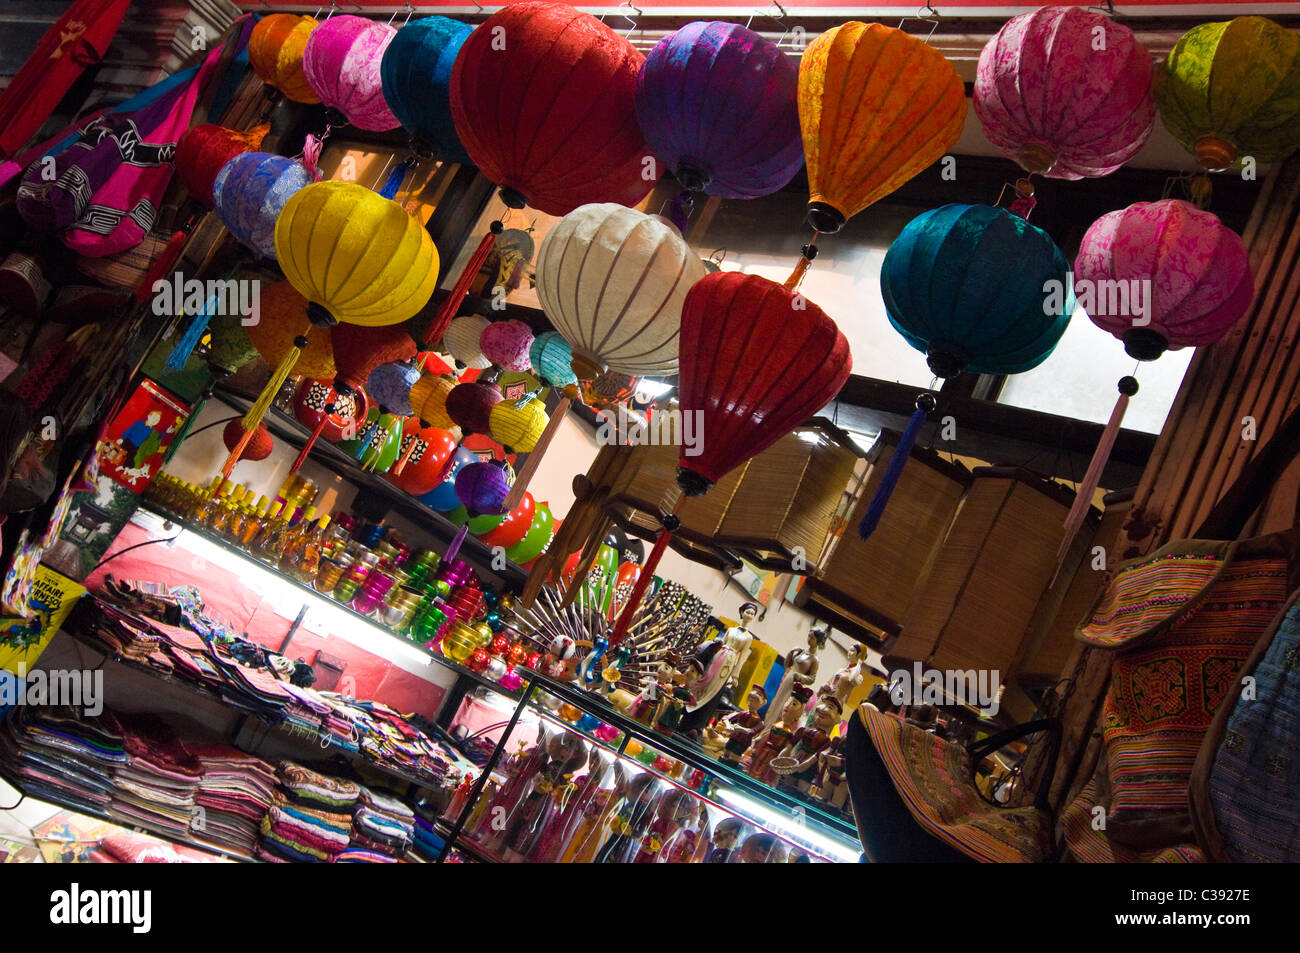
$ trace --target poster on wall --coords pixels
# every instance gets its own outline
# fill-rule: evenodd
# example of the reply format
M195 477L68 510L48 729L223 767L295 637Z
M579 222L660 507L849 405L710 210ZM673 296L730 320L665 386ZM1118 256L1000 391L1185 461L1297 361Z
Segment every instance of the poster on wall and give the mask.
M108 427L98 449L100 473L108 476L135 493L141 492L161 467L167 450L189 413L190 408L165 392L150 380L145 379Z
M39 565L28 601L28 618L10 617L0 618L0 672L16 672L20 663L30 668L57 632L75 604L85 592L84 586L44 565Z
M45 553L43 559L45 564L74 580L83 581L97 565L140 504L139 496L102 472L96 479L93 491L75 493L70 510L57 540Z

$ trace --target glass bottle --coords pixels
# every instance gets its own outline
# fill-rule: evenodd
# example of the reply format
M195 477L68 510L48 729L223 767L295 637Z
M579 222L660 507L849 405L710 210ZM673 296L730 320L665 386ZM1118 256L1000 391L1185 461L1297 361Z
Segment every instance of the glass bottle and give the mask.
M261 561L274 564L279 557L281 535L288 529L288 523L283 517L282 503L277 500L271 504L268 516L250 548L249 553Z
M210 530L223 511L227 499L234 486L229 480L222 482L213 495L200 508L198 516L198 523L205 529Z
M325 536L331 518L326 514L314 526L303 521L307 528L294 552L289 569L290 574L305 584L310 584L315 580L320 564Z
M314 528L313 523L315 515L315 507L308 507L297 522L291 524L291 529L282 537L278 568L287 574L291 574L301 548L305 540Z
M235 485L225 497L210 525L211 532L216 536L223 539L230 539L236 521L240 515L245 491L242 486Z
M261 495L243 523L237 543L240 547L246 550L250 547L266 520L270 505L266 495Z

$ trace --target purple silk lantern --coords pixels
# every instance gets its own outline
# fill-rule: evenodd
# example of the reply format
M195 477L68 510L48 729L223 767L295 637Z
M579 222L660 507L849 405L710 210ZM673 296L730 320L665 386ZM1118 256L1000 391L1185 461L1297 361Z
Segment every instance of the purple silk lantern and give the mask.
M507 371L526 372L531 368L529 353L534 336L530 327L522 321L513 319L491 323L482 332L478 343L483 356L499 367Z
M493 406L503 398L499 389L491 385L477 382L461 383L452 389L446 399L446 412L455 424L461 427L465 433L490 433L490 416Z
M1012 18L985 46L979 59L973 97L974 108L990 141L1029 172L1069 180L1109 175L1138 152L1152 131L1156 109L1152 89L1154 71L1150 54L1129 28L1101 14L1082 7L1047 7Z
M246 247L272 260L276 258L274 231L279 214L290 197L314 180L307 168L297 160L262 152L251 152L232 157L220 170L214 182L214 207L220 220L237 240Z
M400 124L382 95L381 64L385 50L397 31L392 26L354 15L341 15L328 18L310 33L303 56L303 72L309 84L326 108L330 123L338 124L345 120L360 129L372 131L386 131L398 128Z
M794 62L774 44L741 25L722 22L692 22L660 41L648 55L636 82L636 114L648 146L668 166L685 189L730 198L753 198L773 194L789 182L804 163L796 99L798 71Z
M471 515L499 515L509 511L503 506L513 483L513 474L503 460L470 464L459 471L455 479L455 494Z

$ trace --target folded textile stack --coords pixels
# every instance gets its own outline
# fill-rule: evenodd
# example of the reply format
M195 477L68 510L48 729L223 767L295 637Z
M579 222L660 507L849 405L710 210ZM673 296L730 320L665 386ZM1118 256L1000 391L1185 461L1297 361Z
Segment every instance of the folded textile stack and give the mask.
M119 715L128 762L114 769L113 780L115 788L108 813L113 818L127 824L147 824L180 838L188 838L195 813L197 791L203 769L166 724L153 715Z
M96 718L83 716L79 709L58 707L24 706L15 709L0 732L0 755L9 769L18 775L27 793L33 797L43 797L94 813L104 813L112 799L113 771L128 762L121 726L109 711Z
M393 858L399 857L411 847L414 837L414 813L406 805L394 798L363 787L353 813L353 828L352 849Z
M268 763L227 745L187 743L186 748L200 763L203 772L196 798L196 806L202 809L201 815L197 810L191 828L194 839L246 856L252 856L256 848L261 823L276 798L276 770Z
M171 844L148 835L126 830L120 830L104 836L100 843L87 854L88 859L96 863L223 863L226 859L197 849Z
M320 774L295 763L286 761L279 764L278 771L281 793L261 822L261 839L255 855L261 859L276 862L331 862L350 845L352 834L352 812L360 794L360 786L353 782Z
M416 854L428 860L435 860L441 852L445 844L445 839L437 830L433 821L422 816L416 816L415 821L413 848Z

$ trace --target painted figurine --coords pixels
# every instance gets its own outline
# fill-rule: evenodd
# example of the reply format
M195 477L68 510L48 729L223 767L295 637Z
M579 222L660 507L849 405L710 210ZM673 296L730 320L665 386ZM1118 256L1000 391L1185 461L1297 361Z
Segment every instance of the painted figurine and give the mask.
M730 859L744 829L744 823L736 817L726 817L716 825L711 840L711 848L706 858L706 863L727 863Z
M762 686L756 684L751 687L746 699L746 710L725 715L717 724L717 733L726 740L719 756L720 760L728 763L739 764L758 733L765 727L763 717L757 713L768 700L766 693Z
M810 792L811 796L835 810L843 810L847 799L847 788L845 760L841 751L843 736L836 736L818 756L818 764Z
M700 676L699 659L693 658L678 663L673 667L671 675L672 681L671 686L665 686L664 695L660 703L660 708L654 723L655 730L665 734L672 734L679 730L682 719L690 704L694 702L696 698L689 685Z
M867 673L866 647L861 643L855 641L848 649L848 659L846 665L834 674L831 679L818 689L819 696L833 695L839 702L842 709L848 706L851 695L863 682Z
M568 731L551 736L545 743L546 761L531 778L531 786L526 797L511 813L506 823L502 839L505 849L505 857L510 862L520 862L537 846L546 827L558 809L553 793L557 788L567 784L573 774L587 762L588 751L582 736Z
M742 766L751 777L771 784L776 777L769 767L771 761L783 751L791 737L798 728L806 701L812 697L811 689L796 683L777 722L761 730L755 737L743 759Z
M681 725L682 732L701 731L709 724L722 698L723 690L729 687L733 689L740 672L748 658L754 635L750 628L759 613L759 605L747 601L740 608L740 624L727 629L718 640L708 642L695 652L702 668L702 674L693 686L695 700L688 708Z
M837 698L828 694L818 702L814 710L811 724L795 729L780 757L793 759L799 763L791 772L782 776L780 782L782 786L793 787L806 794L810 792L818 765L818 756L831 742L830 733L841 719L842 708Z
M817 654L825 646L828 636L825 627L815 627L808 632L806 649L792 649L784 658L785 672L777 690L774 694L765 719L765 724L770 725L776 723L795 684L811 687L818 673L819 665Z

